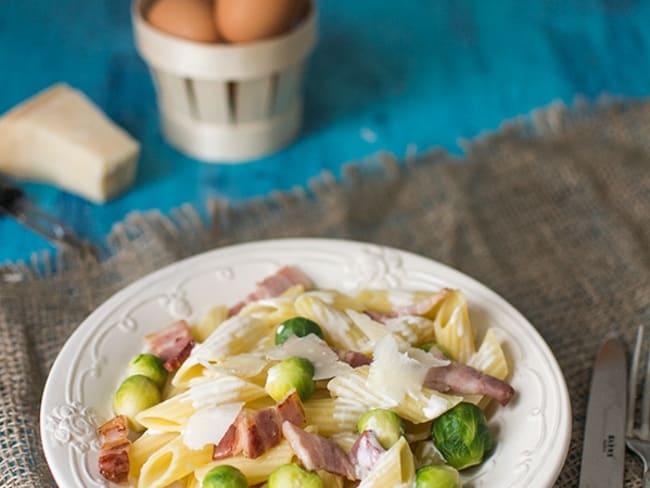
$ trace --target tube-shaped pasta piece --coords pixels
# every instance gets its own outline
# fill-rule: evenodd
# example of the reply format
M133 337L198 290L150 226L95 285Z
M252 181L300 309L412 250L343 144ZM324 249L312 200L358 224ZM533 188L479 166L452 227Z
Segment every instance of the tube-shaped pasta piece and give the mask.
M501 380L506 380L509 374L508 364L503 350L494 330L490 327L487 331L479 349L469 360L467 364L486 374L495 377ZM477 404L482 408L486 407L490 400L489 398L478 395L472 395L465 398L466 401Z
M199 468L210 462L212 458L213 446L209 445L200 450L194 450L190 449L183 443L182 436L178 437L154 453L142 466L138 483L138 488L162 488L182 479Z
M300 315L310 319L317 323L321 328L326 340L331 345L346 350L362 350L366 341L365 335L359 329L345 312L328 305L317 297L305 294L298 298L295 303L296 310Z
M326 399L313 399L305 402L304 407L307 424L316 426L320 435L329 436L345 432L354 431L359 417L367 411L367 407L362 403L346 398L328 398Z
M188 392L172 397L169 399L141 412L136 416L136 420L146 428L161 432L180 432L187 421L196 410L189 398Z
M185 488L201 488L201 486L199 482L196 478L193 473L189 475L188 475L185 480Z
M216 328L228 318L228 307L224 305L219 305L212 308L202 316L198 323L191 326L191 332L195 340L200 343L205 341L210 334L213 333Z
M297 315L294 304L294 297L281 297L266 299L250 303L240 311L239 315L248 315L264 322L270 330L274 330L282 322Z
M451 289L442 303L434 321L435 335L437 344L442 346L443 351L453 359L462 363L466 363L476 351L474 340L475 333L470 323L467 302L465 297L461 291Z
M477 369L483 373L493 376L504 381L508 377L509 373L508 364L503 350L494 330L490 327L487 331L479 349L475 355L471 357L467 364Z
M383 453L369 474L360 484L358 488L390 488L411 486L415 479L415 468L413 456L407 441L402 437L387 451Z
M136 478L139 476L142 465L156 452L176 438L179 434L175 432L166 432L154 433L146 432L133 442L129 454L129 477Z

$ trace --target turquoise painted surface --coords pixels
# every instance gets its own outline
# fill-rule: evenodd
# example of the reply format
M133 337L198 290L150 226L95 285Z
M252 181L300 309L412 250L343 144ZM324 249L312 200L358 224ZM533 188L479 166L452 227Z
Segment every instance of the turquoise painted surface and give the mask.
M402 157L409 146L421 151L438 145L457 152L457 137L469 138L498 126L501 121L559 99L570 102L577 93L593 97L604 92L636 98L650 94L650 1L616 0L554 0L522 2L518 0L451 0L367 1L320 0L320 43L312 58L306 82L305 128L298 142L276 155L241 166L209 165L185 157L164 143L160 134L153 89L146 67L134 49L127 0L28 0L2 3L0 26L0 113L53 82L64 81L82 90L142 143L143 149L136 184L129 193L101 207L42 184L21 184L41 207L71 224L84 237L99 239L131 210L157 208L166 211L185 202L201 203L210 195L238 201L303 184L326 168L338 175L343 164L384 148ZM45 241L6 219L0 219L0 261L27 258L31 252L49 247Z

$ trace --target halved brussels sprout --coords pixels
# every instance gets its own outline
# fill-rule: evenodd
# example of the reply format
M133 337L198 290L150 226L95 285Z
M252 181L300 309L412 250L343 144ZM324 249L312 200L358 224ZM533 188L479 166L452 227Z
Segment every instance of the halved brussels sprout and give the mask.
M418 469L416 476L415 488L461 488L462 484L459 472L451 466L441 465L430 465Z
M315 384L313 378L314 372L314 368L311 362L305 358L297 357L292 357L282 361L268 370L265 388L267 392L274 400L279 401L283 399L292 389L295 389L300 397L303 401L307 400L312 394L315 388Z
M381 445L386 449L388 449L399 440L400 437L404 435L404 427L403 420L397 414L390 410L377 408L377 409L370 410L361 416L357 424L357 429L360 434L367 430L373 430Z
M323 339L323 334L321 328L316 322L304 317L293 317L280 324L276 329L275 338L275 344L280 345L287 341L292 336L304 337L310 334L314 334Z
M150 354L140 354L133 358L129 364L127 369L127 373L129 376L138 375L142 375L151 379L159 388L163 388L167 380L168 375L168 371L164 368L163 363L157 356Z
M306 471L296 464L292 463L281 466L272 472L268 480L267 488L323 488L323 483L319 475L316 473Z
M143 375L133 375L124 380L115 393L113 400L113 410L116 415L125 415L128 419L131 426L135 431L140 431L144 429L139 423L135 421L135 416L142 411L157 404L161 401L161 394L157 385L149 378Z
M483 412L480 408L470 403L463 402L457 405L433 421L432 426L432 436L434 444L449 465L459 470L482 463L485 456L494 448L494 441Z
M201 488L248 488L249 485L247 480L243 473L238 469L229 465L221 465L213 468L206 474L202 482Z

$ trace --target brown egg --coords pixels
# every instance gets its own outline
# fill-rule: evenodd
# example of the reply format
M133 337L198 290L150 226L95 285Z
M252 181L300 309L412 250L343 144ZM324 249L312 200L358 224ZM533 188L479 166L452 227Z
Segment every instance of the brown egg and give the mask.
M215 21L219 31L223 38L231 42L249 42L272 37L287 31L298 19L306 0L216 0Z
M198 42L208 43L217 42L220 37L213 19L214 4L212 0L156 0L147 13L147 20L155 27L162 31L175 36Z

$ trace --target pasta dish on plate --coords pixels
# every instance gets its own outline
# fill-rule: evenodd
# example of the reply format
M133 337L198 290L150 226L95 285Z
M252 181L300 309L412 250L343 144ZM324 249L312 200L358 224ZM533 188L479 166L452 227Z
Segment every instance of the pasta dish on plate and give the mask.
M470 321L467 302L461 290L443 289L435 292L367 289L350 296L335 290L316 289L299 269L287 266L260 282L254 291L234 306L215 305L197 323L175 322L144 338L143 351L124 367L124 377L112 398L114 417L98 428L100 440L99 471L109 481L141 487L235 488L260 485L269 487L382 487L453 488L462 486L460 472L487 459L500 439L489 428L484 411L491 401L506 406L515 392L508 383L509 367L496 330L490 328L479 338Z

